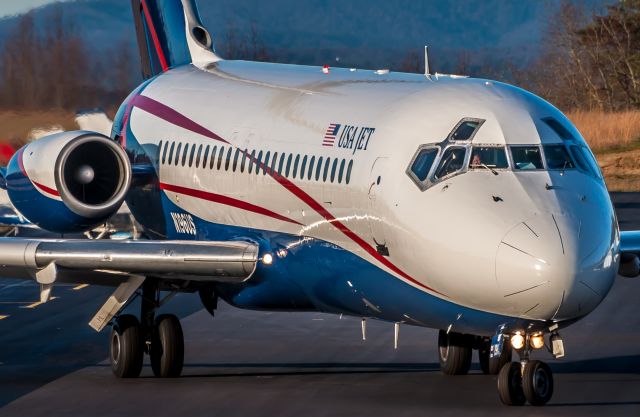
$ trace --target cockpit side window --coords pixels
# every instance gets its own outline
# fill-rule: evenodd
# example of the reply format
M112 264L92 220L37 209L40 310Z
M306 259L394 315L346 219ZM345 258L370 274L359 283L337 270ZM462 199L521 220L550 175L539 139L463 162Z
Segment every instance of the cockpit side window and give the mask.
M547 169L551 170L556 169L562 170L567 169L571 169L575 168L574 164L568 152L564 145L545 145L543 146L547 168Z
M542 158L540 148L537 146L513 146L510 148L515 171L516 170L532 170L543 169Z
M464 141L471 140L481 126L484 122L484 120L480 119L465 118L460 121L449 135L449 140L460 141Z
M587 160L588 163L597 178L602 178L601 172L599 167L593 155L590 150L589 150L584 146L580 146L580 151L581 149L582 153Z
M472 152L469 164L469 168L474 169L484 169L488 168L497 169L508 169L508 163L505 148L501 146L474 146Z
M437 180L456 172L462 169L464 165L464 161L466 152L466 148L462 147L448 147L445 151L440 161L440 163L434 175L434 179Z

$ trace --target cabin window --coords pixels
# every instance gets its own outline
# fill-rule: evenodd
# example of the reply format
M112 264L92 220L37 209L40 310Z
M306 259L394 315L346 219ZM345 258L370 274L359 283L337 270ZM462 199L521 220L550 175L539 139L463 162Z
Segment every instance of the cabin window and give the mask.
M173 157L174 153L175 146L175 142L172 142L170 148L167 161L167 164L172 164Z
M462 147L448 147L444 152L434 176L435 179L440 179L459 171L463 168L466 149Z
M189 167L191 167L193 166L194 158L195 158L196 146L194 143L191 147L191 152L189 158L189 164L188 162Z
M337 167L338 159L334 159L333 162L331 170L331 174L330 179L331 183L333 183L335 179Z
M248 150L246 149L245 148L242 152L242 159L240 165L240 172L243 173L244 173L246 165L246 163L248 155Z
M344 171L346 161L343 159L342 159L339 170L338 177L338 183L342 183L342 182Z
M259 151L256 162L255 173L256 175L260 175L259 174L262 164L263 151Z
M471 140L484 122L484 120L480 119L465 118L458 123L449 136L449 140L460 141L464 141Z
M350 182L353 165L353 160L350 160L347 168L346 177L346 184L349 184Z
M286 157L286 155L284 152L282 155L281 153L278 169L278 174L281 175L282 175L282 171L284 166L284 162Z
M233 172L236 172L238 164L238 160L240 155L240 149L238 148L236 148L234 155L232 169Z
M439 152L439 148L427 148L421 149L415 157L413 163L411 164L410 171L413 176L420 182L425 181L437 156Z
M544 153L547 169L552 170L556 169L558 170L569 169L576 168L565 146L561 145L544 145L543 147Z
M278 154L279 153L275 152L272 159L270 173L272 176L276 171L276 166Z
M186 165L188 153L189 153L189 145L187 142L184 147L184 151L182 155L182 159L181 164L183 167Z
M568 129L555 119L551 117L541 119L562 139L565 140L575 140L575 138Z
M213 147L210 154L210 164L209 169L213 170L216 158L216 156L217 146L213 146Z
M217 165L216 166L217 170L221 170L222 164L223 159L224 155L225 148L221 146L219 149L217 161Z
M195 165L197 169L200 165L201 157L202 157L203 145L200 145L198 148L198 150L196 158L196 162Z
M323 182L326 182L327 180L328 175L329 171L329 167L331 162L331 158L327 157L326 161L325 159L325 164L323 174Z
M228 149L225 161L225 168L224 166L225 171L228 171L231 164L231 160L232 156L233 148L230 146Z
M509 165L508 164L505 148L500 146L474 146L469 163L469 169L507 169Z
M540 149L538 146L513 146L510 148L515 171L516 170L532 170L543 169L542 159Z
M256 151L254 150L253 149L249 157L248 168L248 174L251 174L253 171L253 167L255 164L255 155Z
M307 177L308 180L311 180L313 175L313 170L315 162L315 156L312 156L310 160L309 165Z
M166 149L166 145L164 149L163 146L167 144L162 142L164 141L160 141L158 147L158 159L160 163L163 163L163 150Z
M305 155L302 160L301 166L300 169L300 179L304 179L305 175L306 166L307 162L307 155Z
M300 155L296 155L295 161L294 161L292 177L294 179L297 177L297 173L300 159Z
M263 170L262 172L264 176L268 171L269 167L270 155L270 151L267 151L263 165Z
M289 177L291 166L292 158L292 154L289 154L288 158L287 159L286 168L285 177Z
M318 181L319 181L320 176L322 168L323 157L320 157L318 160L318 164L316 170L315 180Z
M182 147L182 143L180 142L178 142L176 149L175 157L173 162L176 167L179 163L180 156Z

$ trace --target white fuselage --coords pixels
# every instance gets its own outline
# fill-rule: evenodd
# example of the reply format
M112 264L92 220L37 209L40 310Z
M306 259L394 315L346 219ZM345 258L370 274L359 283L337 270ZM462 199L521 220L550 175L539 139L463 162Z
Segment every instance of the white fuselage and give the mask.
M555 107L518 88L483 80L333 69L326 75L319 68L230 61L221 61L203 68L188 66L171 70L154 79L140 94L166 106L229 143L213 139L184 123L134 107L129 118L132 133L145 150L160 146L155 155L160 180L170 201L187 212L209 222L312 237L333 243L425 292L469 308L525 319L557 321L577 319L594 309L608 292L618 268L618 231L614 213L603 179L577 169L515 170L509 146L566 143L542 118L553 117L574 135L573 143L586 146L578 132ZM463 170L420 187L406 173L420 145L440 143L446 146L506 146L509 163L508 169L469 169L470 150L466 154ZM484 121L471 140L444 143L458 123L467 117ZM277 171L281 155L292 156L288 175L286 158L280 175L270 175L271 166ZM225 148L220 170L210 154L214 146ZM182 147L177 164L168 155L173 143ZM179 226L173 235L187 237L195 230ZM331 128L340 124L335 140L331 140ZM346 179L349 162L353 162L348 185ZM225 168L228 149L232 147L229 165ZM316 180L318 159L324 162ZM331 160L324 180L326 158ZM256 160L263 164L256 176ZM315 164L309 177L311 158ZM337 161L332 182L333 161Z

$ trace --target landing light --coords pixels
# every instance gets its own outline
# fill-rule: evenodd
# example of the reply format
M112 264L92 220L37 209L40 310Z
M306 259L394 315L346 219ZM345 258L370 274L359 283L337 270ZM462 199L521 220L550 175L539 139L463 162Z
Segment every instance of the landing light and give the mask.
M511 336L510 340L511 344L514 349L518 350L523 348L525 343L525 339L523 335L518 332L517 333L512 336Z
M271 265L273 262L273 257L271 254L267 253L268 254L263 255L262 262L266 265Z
M530 344L533 349L540 349L545 346L544 345L545 343L543 334L535 334L530 337Z

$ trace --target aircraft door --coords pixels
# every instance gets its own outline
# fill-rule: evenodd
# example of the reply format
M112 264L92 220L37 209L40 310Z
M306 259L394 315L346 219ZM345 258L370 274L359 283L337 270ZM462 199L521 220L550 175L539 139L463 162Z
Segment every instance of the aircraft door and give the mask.
M385 215L386 210L384 196L388 188L393 184L387 184L388 180L385 174L388 161L388 157L379 157L374 162L369 177L368 204L369 208L368 219L371 237L375 244L378 253L385 256L389 256L385 233L385 224L386 220Z

